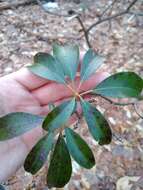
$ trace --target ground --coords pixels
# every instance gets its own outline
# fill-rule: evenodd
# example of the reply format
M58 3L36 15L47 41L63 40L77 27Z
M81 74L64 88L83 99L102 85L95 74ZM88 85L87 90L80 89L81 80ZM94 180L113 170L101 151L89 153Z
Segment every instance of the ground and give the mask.
M91 138L83 121L79 130L89 143L93 149L96 160L96 166L91 170L87 170L80 168L77 164L73 163L74 169L74 173L70 182L64 189L69 190L139 190L143 189L143 120L136 114L131 106L119 107L111 105L108 102L98 99L97 106L104 114L110 123L113 133L113 140L110 145L101 147ZM84 37L80 39L81 33L81 28L76 19L69 20L65 18L50 15L46 13L37 5L29 5L31 6L20 7L16 9L10 9L0 12L0 76L3 76L16 70L17 70L26 65L32 63L32 59L34 54L40 51L49 52L52 47L52 43L56 41L65 42L75 42L80 44L81 51L85 51L87 47ZM101 70L111 73L128 70L133 71L143 76L143 18L130 15L123 16L110 23L106 22L100 25L91 31L90 40L92 47L101 54L105 55L106 59L105 65ZM9 190L46 190L45 179L45 172L47 165L37 175L33 177L22 169L18 171L16 175L12 177L5 183L5 187ZM95 15L99 14L105 4L106 1L96 1L95 7L93 3L82 17L82 19L87 28L92 23L96 21ZM136 5L135 10L143 11L143 7L140 3ZM138 110L142 113L143 102L138 103ZM118 3L119 8L118 11L122 8L123 3ZM69 7L69 3L63 6ZM78 10L78 5L75 9ZM73 4L70 5L72 8Z

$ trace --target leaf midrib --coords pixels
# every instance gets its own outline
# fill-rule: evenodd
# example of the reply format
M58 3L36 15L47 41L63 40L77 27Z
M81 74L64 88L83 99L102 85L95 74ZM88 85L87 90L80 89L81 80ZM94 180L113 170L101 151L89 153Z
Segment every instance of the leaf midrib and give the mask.
M73 138L73 137L70 138L73 140L73 144L74 148L72 150L74 149L75 151L73 152L77 153L78 151L78 153L80 156L79 155L80 159L84 160L84 163L87 163L87 161L86 157L82 151L81 150L79 145ZM73 158L74 158L74 157L73 156Z
M91 64L93 63L94 64L96 64L96 68L94 69L93 74L94 74L101 65L101 64L103 64L98 62L94 63L95 58L96 59L98 58L94 57L89 63L86 68L86 69L83 70L83 74L84 72L82 79L81 77L81 81L84 81L86 76L87 76L88 71L89 72ZM90 76L90 75L92 72L88 75Z

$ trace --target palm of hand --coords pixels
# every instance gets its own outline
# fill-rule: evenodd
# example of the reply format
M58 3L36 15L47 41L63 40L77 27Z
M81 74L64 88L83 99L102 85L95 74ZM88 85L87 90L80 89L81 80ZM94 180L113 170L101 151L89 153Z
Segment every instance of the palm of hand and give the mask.
M26 69L21 70L0 79L0 86L1 108L3 108L0 113L1 116L12 112L27 112L40 115L46 115L48 112L48 103L52 102L53 103L57 104L70 96L71 92L62 85L42 79L32 74ZM42 137L43 133L42 129L39 127L18 137L14 139L3 142L0 142L0 157L1 161L0 168L0 182L6 179L18 170L23 163L27 155L30 150L38 140ZM100 73L95 75L89 80L83 84L82 91L87 90L94 86L106 77L108 75L105 73ZM77 81L78 84L78 78Z

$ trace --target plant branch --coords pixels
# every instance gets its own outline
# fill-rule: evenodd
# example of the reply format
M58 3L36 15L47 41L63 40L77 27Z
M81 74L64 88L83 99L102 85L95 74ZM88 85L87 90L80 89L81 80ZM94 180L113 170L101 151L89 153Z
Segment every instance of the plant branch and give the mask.
M98 96L104 99L109 102L109 103L114 105L117 106L124 106L133 105L137 102L132 102L124 103L116 102L104 96L97 94L95 95Z
M102 98L109 102L109 103L117 106L122 106L133 105L137 102L134 102L122 103L116 102L114 101L109 98L106 97L99 94L96 94L94 95ZM89 91L84 92L79 95L82 96L89 94L92 94L93 90L89 90Z
M111 104L117 106L126 106L130 105L134 107L134 110L138 116L142 119L143 119L143 115L142 114L138 112L137 103L137 101L132 102L122 103L116 102L104 96L97 94L95 95L98 96L109 102ZM89 93L93 94L91 92L93 91L91 90L80 94L82 96L87 94L91 94ZM93 99L88 101L91 103L93 103L97 100ZM143 98L139 98L138 101L141 101L142 99Z
M108 21L116 18L124 15L129 13L130 10L135 4L138 0L133 0L130 4L126 9L126 10L121 12L108 17L106 17L101 19L100 17L98 21L93 24L88 28L86 32L89 33L91 29L100 24L106 21Z
M88 46L90 49L92 47L89 40L89 36L87 31L79 15L77 15L76 18L80 25L84 33L84 36Z
M98 21L94 23L87 29L86 28L83 23L82 19L81 19L79 14L74 12L73 10L72 12L73 17L75 13L75 17L73 18L76 18L79 23L81 27L83 32L83 37L84 35L87 44L89 48L92 48L92 46L89 39L89 35L90 29L91 31L93 27L95 27L100 24L104 22L109 21L118 17L122 16L126 14L133 14L130 11L131 8L135 5L138 0L133 0L126 9L126 10L123 11L119 13L103 18L103 17L107 11L113 7L113 5L119 0L113 0L113 2L103 11L98 20ZM36 0L40 7L47 13L55 16L65 17L69 17L72 15L66 14L60 14L56 12L52 12L48 10L46 9L48 8L45 8L40 0Z
M130 9L135 5L138 0L133 0L127 8L126 10L128 13Z
M105 9L100 16L99 19L104 16L107 11L111 8L113 7L113 5L119 0L115 0L106 7L108 8L105 8Z

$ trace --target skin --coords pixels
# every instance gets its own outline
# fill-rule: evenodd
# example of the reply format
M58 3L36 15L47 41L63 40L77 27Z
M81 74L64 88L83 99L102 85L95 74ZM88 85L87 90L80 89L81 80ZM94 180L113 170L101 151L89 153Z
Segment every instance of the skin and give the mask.
M23 68L23 69L3 77L0 80L0 116L2 116L12 112L26 112L35 114L40 115L46 115L48 112L48 103L54 102L57 105L63 101L63 100L68 99L71 95L71 91L64 86L60 84L46 80L32 74L27 68ZM18 170L22 166L27 155L31 149L36 143L43 135L43 130L39 127L33 130L13 139L8 140L0 143L0 183L6 180ZM93 76L81 86L81 91L85 91L90 89L95 86L100 82L107 77L107 73L97 73ZM77 76L76 83L78 87L79 79Z

